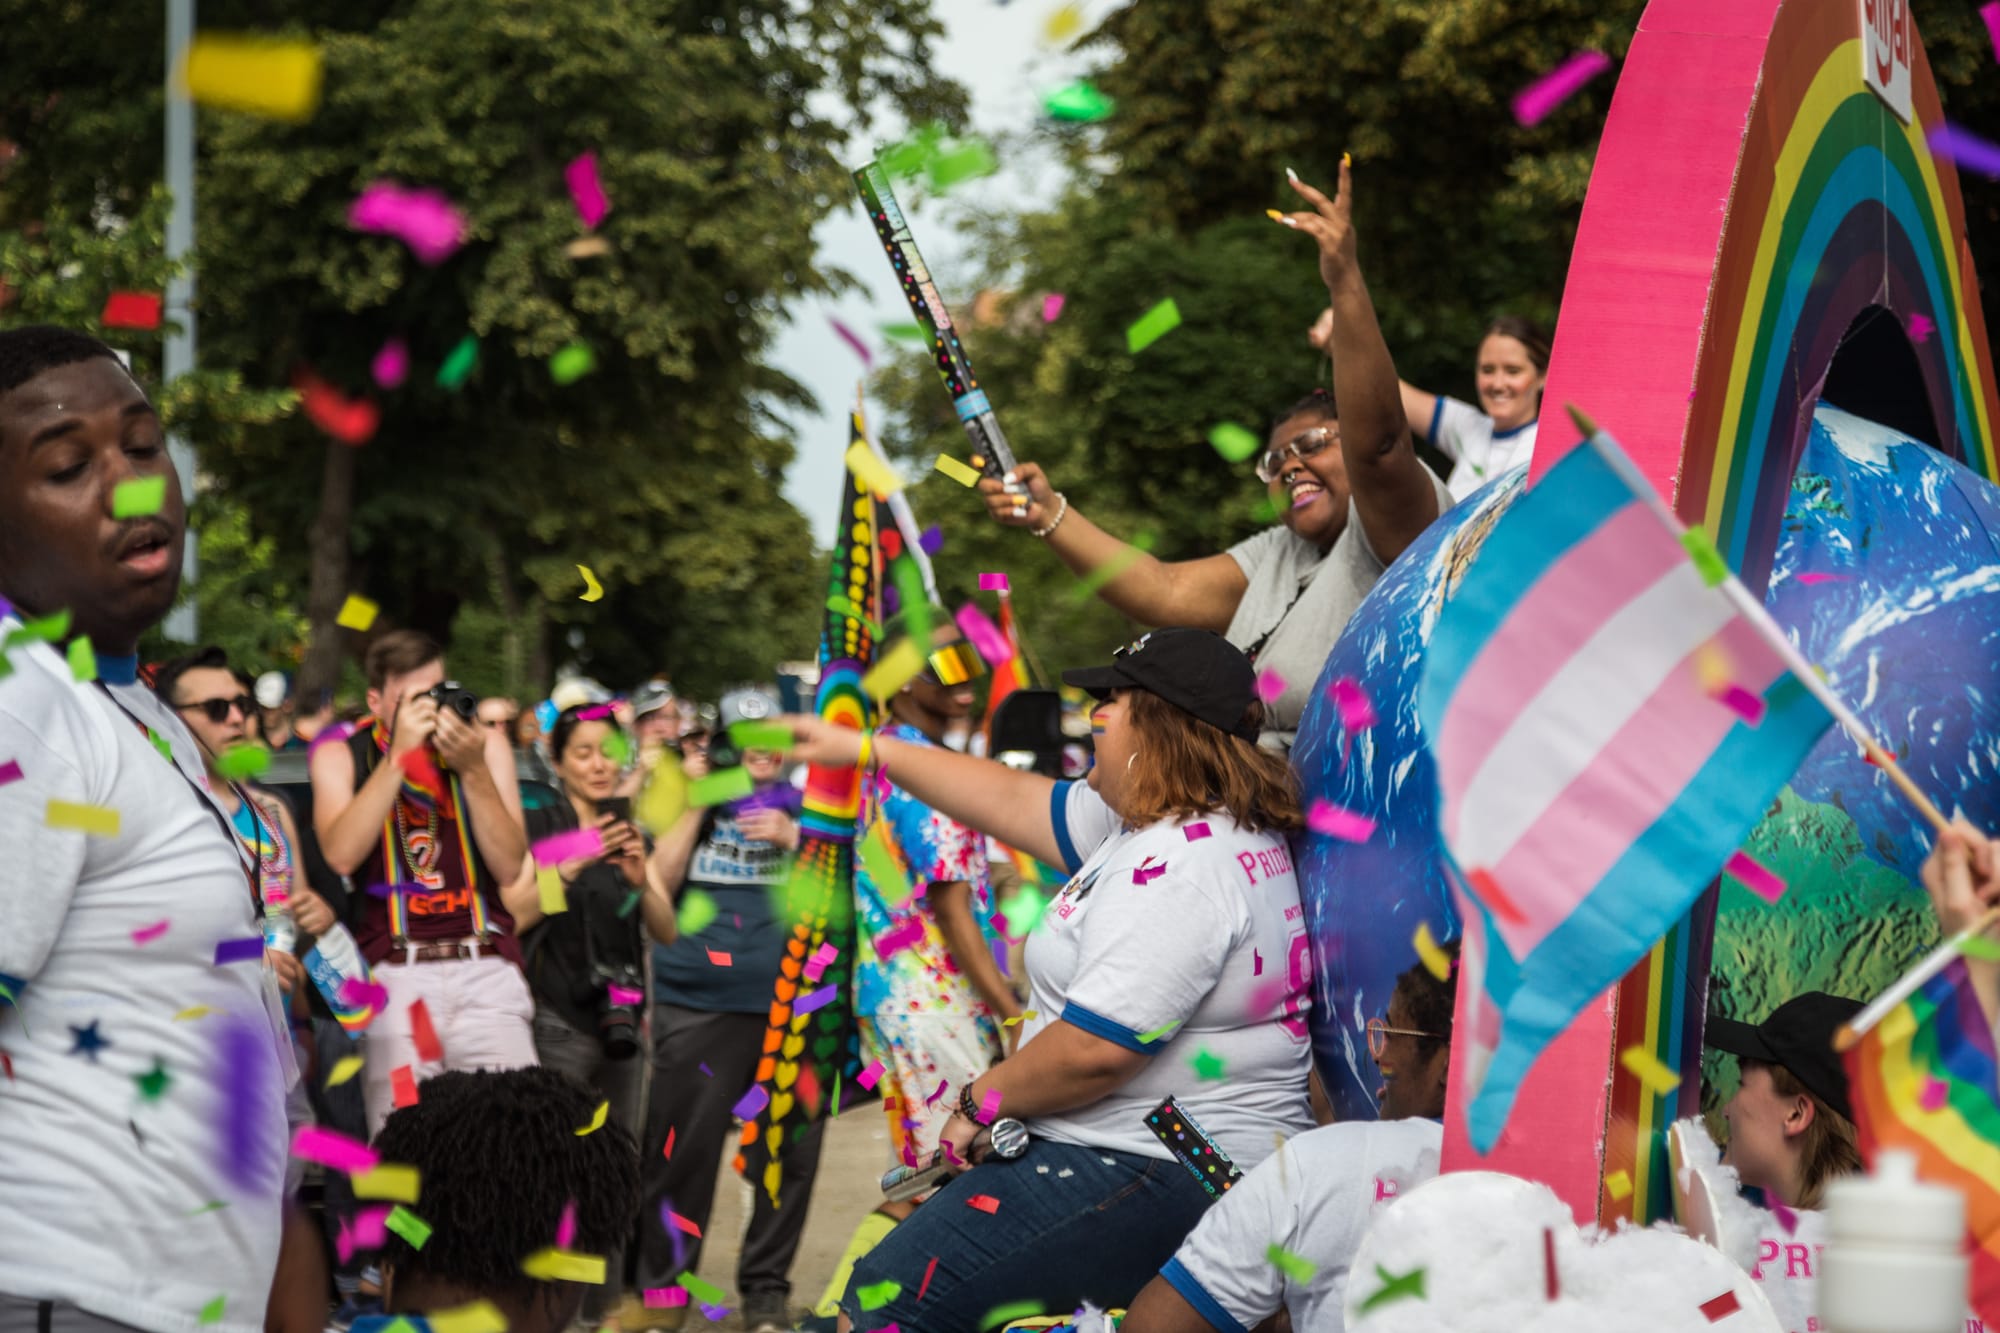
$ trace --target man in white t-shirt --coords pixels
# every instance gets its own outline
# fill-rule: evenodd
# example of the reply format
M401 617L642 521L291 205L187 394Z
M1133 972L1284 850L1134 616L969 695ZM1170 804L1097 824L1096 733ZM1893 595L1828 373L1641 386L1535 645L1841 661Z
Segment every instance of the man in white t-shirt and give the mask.
M0 333L0 599L0 873L0 1201L0 1332L75 1333L129 1327L164 1333L260 1333L278 1257L288 1078L296 1080L276 986L268 972L248 861L202 784L203 760L183 725L136 678L136 641L171 608L179 583L186 512L159 421L145 394L104 343L66 330L34 326Z
M1441 982L1420 963L1399 976L1386 1016L1369 1023L1370 1049L1383 1073L1382 1121L1337 1123L1311 1130L1290 1140L1214 1205L1156 1279L1139 1295L1122 1326L1125 1333L1244 1333L1283 1307L1297 1333L1326 1333L1343 1329L1342 1302L1351 1262L1375 1210L1438 1172L1456 968Z

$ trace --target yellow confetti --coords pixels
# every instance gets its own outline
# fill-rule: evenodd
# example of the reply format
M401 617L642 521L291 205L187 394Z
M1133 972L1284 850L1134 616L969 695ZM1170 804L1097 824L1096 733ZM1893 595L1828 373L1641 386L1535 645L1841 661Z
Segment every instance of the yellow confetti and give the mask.
M520 1268L528 1276L547 1281L569 1281L601 1286L605 1282L606 1260L601 1256L578 1253L551 1247L536 1252L524 1259Z
M862 678L861 688L868 697L879 700L887 699L925 668L926 656L912 639L905 638L883 654Z
M538 867L536 874L540 911L547 917L567 911L566 891L556 866Z
M846 467L877 496L885 498L900 491L904 485L903 479L891 468L879 458L865 441L857 440L848 448L845 458Z
M1694 661L1698 682L1704 693L1711 695L1721 694L1735 680L1734 666L1728 652L1716 642L1703 643L1695 650Z
M330 1088L342 1085L350 1080L364 1068L364 1058L355 1054L340 1058L335 1064L326 1079L324 1086Z
M120 816L117 810L99 806L67 802L51 798L46 802L45 823L49 828L77 830L91 836L116 837L120 829Z
M1003 1020L1003 1027L1012 1027L1038 1017L1038 1011L1029 1010L1020 1015Z
M948 454L940 454L935 464L935 470L968 488L977 484L981 473Z
M1682 1080L1679 1074L1670 1069L1644 1048L1635 1045L1622 1051L1619 1056L1620 1064L1656 1096L1662 1096L1678 1087Z
M580 600L588 602L595 602L601 600L603 596L603 589L599 581L591 570L585 565L579 564L576 566L584 581L587 589L580 595Z
M432 1333L504 1333L509 1326L506 1317L490 1300L480 1299L472 1302L428 1315L427 1320Z
M197 1005L179 1011L174 1017L174 1021L191 1021L196 1020L218 1011L209 1005Z
M306 42L202 34L190 44L182 78L188 96L196 102L293 122L302 122L312 117L320 100L323 66L320 50Z
M1607 1176L1604 1183L1607 1191L1613 1199L1621 1201L1632 1193L1632 1185L1629 1173L1621 1169Z
M417 1167L404 1164L382 1163L371 1169L351 1175L351 1184L356 1198L385 1200L414 1205L420 1200L421 1174Z
M350 594L346 599L336 619L337 626L365 633L373 624L379 612L379 604L358 594Z
M1072 2L1061 6L1050 14L1043 27L1043 37L1046 42L1058 46L1066 45L1078 35L1083 25L1083 15L1079 6Z
M581 1137L586 1136L600 1129L604 1124L608 1115L609 1104L608 1100L600 1102L596 1109L591 1120L588 1124L573 1131L576 1136Z
M1419 923L1412 937L1413 946L1426 969L1441 982L1450 979L1451 959L1437 944L1427 923Z

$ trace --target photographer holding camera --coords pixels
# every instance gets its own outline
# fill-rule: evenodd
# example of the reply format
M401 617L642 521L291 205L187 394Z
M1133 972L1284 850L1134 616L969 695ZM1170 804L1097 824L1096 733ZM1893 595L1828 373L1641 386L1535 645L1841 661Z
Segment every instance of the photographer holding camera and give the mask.
M531 1029L534 1002L523 974L512 912L536 910L536 886L532 877L518 890L518 873L528 849L511 749L503 732L477 726L477 697L445 677L442 647L422 633L398 629L372 643L365 658L369 712L343 744L320 745L310 757L315 827L327 865L354 880L354 934L389 1002L368 1029L364 1092L371 1136L394 1107L414 1099L418 1081L446 1070L499 1069L537 1064Z

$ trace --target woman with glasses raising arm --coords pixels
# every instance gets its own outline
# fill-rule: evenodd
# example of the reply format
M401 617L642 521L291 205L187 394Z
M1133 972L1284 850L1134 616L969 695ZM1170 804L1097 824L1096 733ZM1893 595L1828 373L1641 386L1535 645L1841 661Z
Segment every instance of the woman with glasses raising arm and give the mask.
M1255 469L1281 514L1280 523L1221 554L1167 563L1135 550L1087 520L1033 463L1022 463L1006 480L986 479L978 486L997 522L1031 529L1079 576L1111 566L1121 569L1099 592L1113 608L1149 626L1180 625L1215 630L1284 680L1259 743L1287 750L1319 670L1347 620L1386 568L1451 502L1450 493L1415 455L1400 394L1399 381L1358 264L1350 203L1350 168L1344 161L1334 199L1294 178L1293 187L1310 207L1280 220L1315 239L1333 314L1334 392L1317 391L1276 418Z

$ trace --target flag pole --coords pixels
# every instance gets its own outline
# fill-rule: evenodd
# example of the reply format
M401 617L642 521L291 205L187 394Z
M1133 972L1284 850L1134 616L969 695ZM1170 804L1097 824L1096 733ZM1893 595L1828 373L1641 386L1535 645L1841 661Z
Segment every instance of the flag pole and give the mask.
M1965 944L2000 922L2000 906L1995 906L1941 944L1887 990L1870 1003L1849 1023L1843 1025L1835 1035L1834 1050L1843 1053L1850 1049L1894 1010L1962 954Z

